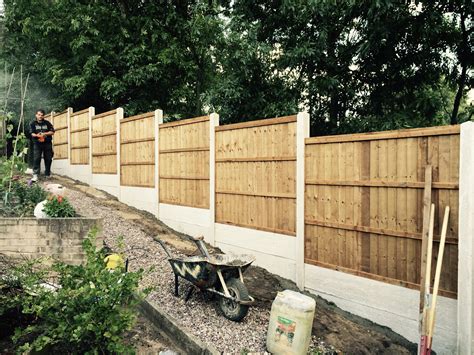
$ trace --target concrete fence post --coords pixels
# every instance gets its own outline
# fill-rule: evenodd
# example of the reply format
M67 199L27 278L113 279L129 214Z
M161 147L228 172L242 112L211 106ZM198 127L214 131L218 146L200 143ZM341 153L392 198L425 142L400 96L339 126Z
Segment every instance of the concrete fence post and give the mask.
M71 126L71 121L70 123L71 116L72 112L73 114L73 110L70 106L67 109L66 121L67 129L67 165L65 169L64 175L69 176L71 176Z
M88 129L89 137L89 159L88 170L89 168L88 174L87 181L88 179L88 184L92 185L92 177L93 171L92 173L93 168L92 165L93 163L92 158L93 160L92 151L92 118L95 114L95 108L91 106L90 108L89 106L88 119L88 123L89 131Z
M459 233L458 238L459 242L458 275L458 327L457 345L459 354L472 354L474 351L474 288L473 284L474 276L474 265L473 261L474 255L474 122L466 122L461 125L460 136L460 160L459 183Z
M305 112L297 114L296 144L296 249L295 261L296 265L296 284L300 290L304 290L305 281L304 268L304 254L305 232L305 139L309 137L309 114Z
M216 166L215 157L215 127L219 126L219 115L216 113L211 113L209 119L210 119L209 130L210 143L209 160L209 218L210 216L209 225L209 236L208 241L212 246L216 247L215 238L215 192L216 188L215 173Z
M157 199L156 210L156 216L159 220L160 216L159 212L160 200L159 196L160 192L160 181L159 176L160 172L159 155L159 127L163 122L163 111L159 109L154 111L154 121L155 143L155 187L156 193L155 195Z
M116 156L117 178L118 184L117 189L118 193L117 191L118 196L117 197L120 202L121 198L121 187L120 189L121 181L121 130L121 126L120 122L124 117L124 112L123 108L119 107L116 111L116 118L115 116L116 122Z

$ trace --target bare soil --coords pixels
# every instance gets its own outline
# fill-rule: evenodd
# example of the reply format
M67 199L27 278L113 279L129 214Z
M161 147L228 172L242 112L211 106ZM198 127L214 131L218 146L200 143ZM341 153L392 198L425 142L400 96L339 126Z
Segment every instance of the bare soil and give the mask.
M316 300L316 313L313 325L313 333L320 342L335 350L335 353L350 354L415 354L418 346L388 328L342 310L332 303L318 296L305 292L309 296ZM143 232L150 235L160 235L160 238L185 255L200 255L199 251L188 236L173 230L158 220L150 213L136 209L119 202L116 198L101 191L100 196L95 196L94 189L76 188L84 184L60 177L57 182L69 188L81 191L91 197L96 198L96 202L113 209L124 218L140 227ZM251 266L244 275L246 285L260 307L270 309L277 292L287 289L298 291L294 282L275 275L260 267ZM223 253L217 248L213 248L208 245L208 250L212 253ZM107 198L103 198L103 194L107 194Z
M137 355L144 354L158 354L162 351L171 350L179 352L175 344L174 344L164 335L144 316L140 315L137 320L137 322L132 330L125 335L125 342L133 346Z

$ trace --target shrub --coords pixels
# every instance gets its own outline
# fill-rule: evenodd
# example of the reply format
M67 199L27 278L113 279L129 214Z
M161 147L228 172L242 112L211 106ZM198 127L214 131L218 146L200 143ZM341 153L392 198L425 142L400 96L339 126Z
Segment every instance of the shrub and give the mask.
M60 196L53 196L55 195L49 197L42 210L50 217L57 218L69 217L73 217L77 215L73 207L69 202L67 198Z
M38 320L25 328L16 330L13 340L19 345L18 352L40 351L43 349L49 352L98 354L109 353L129 353L133 350L122 342L123 333L131 329L135 321L137 304L147 291L138 294L138 286L144 271L128 272L120 268L110 272L105 268L103 251L96 250L94 233L90 233L82 244L87 257L86 264L77 266L69 265L55 261L51 267L43 267L36 271L41 261L30 262L14 269L8 279L15 283L17 288L21 287L25 292L0 299L0 312L6 308L1 306L1 302L8 302L9 307L20 307L23 313L34 316ZM56 275L58 287L55 291L39 286L52 275ZM29 342L24 339L34 339Z
M0 215L7 216L31 216L37 203L45 200L48 194L42 187L36 184L30 184L21 179L19 176L14 176L11 183L11 190L9 194L5 188L0 188L2 195L8 194L8 199L2 199L2 203L0 207Z

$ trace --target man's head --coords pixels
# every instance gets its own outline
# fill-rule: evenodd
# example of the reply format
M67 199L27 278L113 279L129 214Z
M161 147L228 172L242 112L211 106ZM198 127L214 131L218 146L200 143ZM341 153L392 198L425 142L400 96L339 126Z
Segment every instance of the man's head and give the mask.
M42 109L38 109L36 112L35 116L37 120L38 121L42 121L44 119L45 111Z

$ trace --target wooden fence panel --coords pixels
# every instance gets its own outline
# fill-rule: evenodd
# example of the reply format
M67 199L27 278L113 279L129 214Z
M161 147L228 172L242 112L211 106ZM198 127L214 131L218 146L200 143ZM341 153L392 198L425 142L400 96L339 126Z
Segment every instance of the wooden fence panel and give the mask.
M161 203L181 205L209 209L209 203L209 129L209 115L185 120L161 124L159 131L160 188L159 199Z
M95 174L117 174L117 138L116 115L117 110L113 110L92 117L92 172Z
M68 109L60 113L51 113L51 123L53 124L55 131L53 138L54 152L54 160L67 159L68 157L68 125L67 121Z
M120 123L120 134L121 152L120 157L121 181L121 185L126 186L149 187L155 187L155 133L154 112L143 114L123 119Z
M296 236L296 115L281 118L256 121L224 126L216 127L216 222L229 224L289 235Z
M70 114L70 144L71 156L70 161L71 165L85 165L89 164L89 108Z
M450 205L451 211L440 288L443 295L455 297L457 290L457 257L459 154L459 126L444 127L316 138L306 139L305 259L306 263L335 269L412 288L419 288L421 263L421 245L424 175L425 166L431 164L433 168L433 202L436 206L435 240L439 238L445 206ZM437 258L437 243L433 252L433 260ZM436 262L433 261L433 275Z

